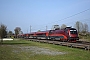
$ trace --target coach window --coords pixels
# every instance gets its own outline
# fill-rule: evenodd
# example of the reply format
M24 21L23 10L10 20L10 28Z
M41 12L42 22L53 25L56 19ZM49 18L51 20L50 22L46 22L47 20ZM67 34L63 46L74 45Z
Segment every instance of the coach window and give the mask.
M53 32L53 30L52 30L48 33L52 34Z

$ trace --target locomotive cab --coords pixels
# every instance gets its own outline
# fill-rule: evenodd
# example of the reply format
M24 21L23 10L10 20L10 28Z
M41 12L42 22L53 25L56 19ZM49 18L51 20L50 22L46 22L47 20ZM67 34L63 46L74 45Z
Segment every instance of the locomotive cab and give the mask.
M72 28L71 27L68 31L69 37L68 35L68 40L79 40L78 33L76 29Z

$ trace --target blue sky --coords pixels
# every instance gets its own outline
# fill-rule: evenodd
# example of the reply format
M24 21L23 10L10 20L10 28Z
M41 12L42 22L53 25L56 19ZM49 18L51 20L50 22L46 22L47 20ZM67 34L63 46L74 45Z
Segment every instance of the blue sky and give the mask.
M75 22L78 21L82 22L83 23L87 23L89 27L89 32L90 30L90 10L87 11L77 15L69 18L67 19L65 19L64 18L68 17L83 11L87 9L90 9L90 0L0 0L0 23L2 23L6 25L8 30L10 30L14 32L15 27L21 27L21 28L24 33L30 32L30 24L32 27L32 31L45 30L46 30L46 26L47 26L49 30L50 29L53 27L51 26L57 24L61 26L62 24L66 24L68 26L74 26ZM63 19L64 19L65 20L61 20Z

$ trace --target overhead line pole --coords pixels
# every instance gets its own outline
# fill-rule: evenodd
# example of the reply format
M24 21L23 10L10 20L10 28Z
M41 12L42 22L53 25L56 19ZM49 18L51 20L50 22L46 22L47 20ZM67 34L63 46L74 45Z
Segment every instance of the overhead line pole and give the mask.
M31 32L31 24L30 26L30 34Z
M46 29L47 31L47 27L46 25Z

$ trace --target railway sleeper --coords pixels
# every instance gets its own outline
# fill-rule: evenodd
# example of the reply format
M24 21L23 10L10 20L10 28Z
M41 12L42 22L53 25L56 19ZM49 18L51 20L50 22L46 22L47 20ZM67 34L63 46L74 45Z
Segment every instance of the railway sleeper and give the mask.
M79 48L87 50L90 50L90 48L88 46L82 45L76 45L72 47Z
M49 44L53 44L53 41L48 41Z
M69 47L73 48L74 46L74 44L67 44L67 47Z
M72 47L76 48L79 48L84 49L90 51L90 45L79 44L73 43L61 42L54 41L44 40L38 40L30 39L30 41L39 42L44 43L45 42L46 43L58 45L71 47L74 48Z
M85 50L88 50L89 52L90 48L90 44L89 46L85 46Z
M58 45L60 44L57 42L53 42L53 44Z

